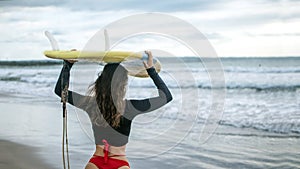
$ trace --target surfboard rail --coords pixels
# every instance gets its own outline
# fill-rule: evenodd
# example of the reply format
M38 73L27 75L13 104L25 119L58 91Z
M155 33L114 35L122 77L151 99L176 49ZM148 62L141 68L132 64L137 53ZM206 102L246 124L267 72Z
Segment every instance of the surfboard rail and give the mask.
M64 50L58 51L50 50L46 50L45 52L44 50L44 55L49 58L56 59L67 59L65 60L72 59L83 59L97 61L102 61L107 63L116 62L121 62L126 60L135 59L146 59L147 57L148 56L144 56L143 52L120 51L68 51Z

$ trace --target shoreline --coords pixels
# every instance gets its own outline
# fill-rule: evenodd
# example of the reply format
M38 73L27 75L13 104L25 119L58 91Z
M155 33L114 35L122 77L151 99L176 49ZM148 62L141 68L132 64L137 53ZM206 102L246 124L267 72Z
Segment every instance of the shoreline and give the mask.
M37 152L38 148L13 142L1 139L0 140L0 152L1 150L0 159L0 168L3 169L21 169L19 168L26 169L41 168L46 169L50 169L54 167L42 161L42 157L41 159L36 152Z

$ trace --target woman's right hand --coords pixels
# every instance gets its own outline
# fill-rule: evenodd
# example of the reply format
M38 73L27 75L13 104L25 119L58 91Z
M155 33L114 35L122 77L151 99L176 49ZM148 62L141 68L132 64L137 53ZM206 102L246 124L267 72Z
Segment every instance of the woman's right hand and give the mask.
M144 60L143 63L145 68L148 69L152 67L153 67L153 57L151 51L146 50L145 52L148 56L147 64Z

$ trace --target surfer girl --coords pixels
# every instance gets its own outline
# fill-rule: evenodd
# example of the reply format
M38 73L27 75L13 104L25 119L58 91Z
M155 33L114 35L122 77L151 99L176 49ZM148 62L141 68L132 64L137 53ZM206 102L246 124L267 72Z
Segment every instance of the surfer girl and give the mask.
M96 145L96 149L93 155L87 164L85 169L128 169L130 168L125 150L131 128L132 121L137 115L149 112L157 109L163 106L172 100L172 95L164 82L160 77L153 66L153 57L151 51L144 51L148 56L147 62L143 62L148 74L156 86L158 91L158 96L139 100L137 99L125 99L128 77L128 72L120 63L109 63L105 65L102 72L91 88L91 95L84 96L73 91L68 91L68 103L86 111L90 118ZM63 67L55 88L55 93L61 97L61 93L62 73L65 72L69 73L74 62L70 61L64 61L65 66Z

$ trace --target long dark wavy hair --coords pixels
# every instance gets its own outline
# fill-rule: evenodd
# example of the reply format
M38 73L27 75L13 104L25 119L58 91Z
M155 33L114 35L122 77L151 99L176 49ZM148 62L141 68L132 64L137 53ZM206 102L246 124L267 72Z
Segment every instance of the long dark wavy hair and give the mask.
M97 104L100 111L98 111L91 116L91 122L99 126L105 126L109 125L113 127L119 127L121 117L124 111L125 105L124 97L125 97L128 80L128 72L123 66L118 63L110 63L106 64L102 72L95 82L91 89L96 99Z

